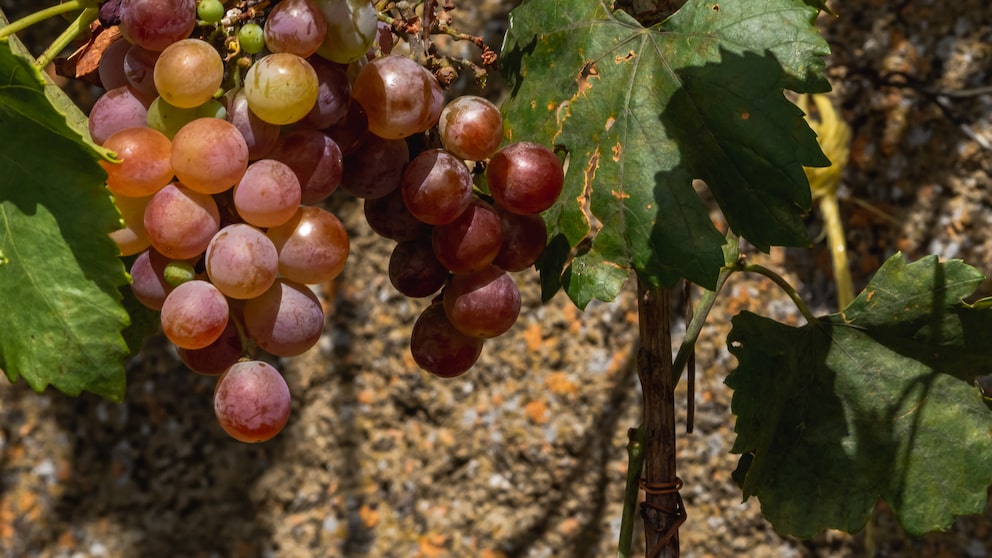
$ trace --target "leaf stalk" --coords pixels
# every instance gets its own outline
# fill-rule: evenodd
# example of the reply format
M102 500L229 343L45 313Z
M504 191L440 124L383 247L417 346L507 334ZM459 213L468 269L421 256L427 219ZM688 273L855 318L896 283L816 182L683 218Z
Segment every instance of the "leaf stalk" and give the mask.
M72 0L37 11L15 21L1 28L0 29L0 39L4 39L33 25L52 17L62 14L72 12L84 7L94 5L93 0Z
M35 66L40 69L47 67L52 61L82 33L88 30L91 23L97 19L99 12L99 8L86 8L79 15L70 25L44 52L35 62Z

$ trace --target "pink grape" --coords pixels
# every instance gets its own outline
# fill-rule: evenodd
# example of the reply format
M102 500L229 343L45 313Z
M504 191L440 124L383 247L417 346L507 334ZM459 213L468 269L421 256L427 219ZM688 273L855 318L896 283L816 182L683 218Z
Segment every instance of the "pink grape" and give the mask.
M446 105L441 113L438 123L438 131L444 147L461 158L478 161L490 158L497 150L503 138L502 118L499 110L490 100L476 96L466 95L455 98Z
M223 119L207 117L194 120L182 127L173 139L171 161L176 175L181 182L190 189L207 194L214 194L222 192L236 185L248 167L248 147L240 131L232 124Z
M441 89L435 78L415 61L399 55L388 55L371 61L360 70L352 87L352 97L364 107L368 118L369 130L380 137L391 139L403 138L427 130L437 122L432 117L435 93Z
M323 13L309 0L283 0L272 9L265 22L264 29L264 36L265 44L271 52L288 52L303 57L307 57L314 53L323 43L327 30L327 23Z
M346 158L343 164L343 172L340 188L357 197L369 199L382 197L397 189L410 158L409 149L405 140L399 139L384 139L373 135L364 144L361 149Z
M276 278L278 266L278 253L270 239L261 231L247 224L232 224L221 229L210 241L205 253L205 264L207 273L211 281L223 294L235 299L249 299L259 296L271 286Z
M507 146L498 151L491 159L485 171L490 191L496 204L513 213L526 214L540 213L553 205L562 191L564 180L563 168L555 153L542 145L531 142L519 142Z
M170 292L163 303L160 315L163 331L170 341L179 347L187 349L200 349L213 343L223 333L229 318L229 307L224 295L210 282L199 280L192 280L181 284Z
M287 383L280 373L269 364L259 361L242 361L231 365L222 375L217 382L214 393L214 408L216 419L224 431L233 438L241 442L252 443L267 441L282 431L288 421L291 409L291 396Z
M108 91L96 101L90 111L88 123L88 127L91 137L96 144L101 145L114 133L124 129L145 126L148 114L148 106L126 85Z
M215 376L221 374L242 357L242 343L234 320L229 319L227 326L216 340L205 347L198 349L190 349L178 348L177 353L184 364L193 371L199 374Z
M535 264L542 254L547 243L547 228L544 220L539 214L520 215L502 209L498 209L501 219L501 226L503 233L503 241L499 252L494 260L493 264L507 271L521 271Z
M154 85L160 96L173 106L181 108L195 108L209 101L217 91L223 81L224 73L224 63L216 49L209 43L200 39L188 38L171 44L161 52L154 66Z
M461 159L442 149L433 149L421 153L410 162L402 177L401 184L403 199L411 214L422 221L434 225L439 225L451 222L467 208L471 199L473 186L470 172Z
M219 230L220 217L217 205L212 197L189 189L174 182L157 192L149 202L144 215L144 225L153 247L165 256L175 259L187 259L197 257L205 251L211 239Z
M120 31L127 40L148 50L161 51L171 44L188 37L196 26L196 9L195 0L123 0L120 10Z
M388 278L395 289L404 295L413 298L427 297L435 293L443 286L449 275L449 270L437 259L428 237L398 243L391 253L388 266Z
M159 96L154 80L154 69L160 53L148 50L136 45L131 45L123 59L123 70L127 83L144 99L154 99Z
M456 274L474 271L488 266L499 252L502 242L501 218L492 206L478 198L473 198L467 209L452 222L434 227L432 245L438 260L449 270Z
M335 141L326 134L316 130L300 129L282 135L267 157L287 164L291 168L299 180L301 188L301 204L312 204L322 201L337 189L342 178L343 168L342 153Z
M421 237L429 237L431 233L431 227L411 214L404 202L401 190L397 189L383 197L364 200L364 212L366 221L372 230L381 236L398 241L410 240Z
M280 126L266 122L250 111L243 89L238 89L225 96L226 119L234 125L241 133L248 148L248 160L257 160L267 156L274 148L280 137Z
M286 279L277 279L270 288L261 295L244 302L244 323L248 333L263 350L278 356L289 357L301 354L313 346L319 339L323 329L324 315L317 297L305 286Z
M247 223L260 227L274 227L284 223L295 214L300 203L302 194L298 178L288 165L272 159L262 159L250 164L233 191L233 201L238 213Z
M454 326L464 334L477 337L488 338L500 335L509 329L515 322L519 314L521 303L519 291L515 281L504 270L491 266L478 271L462 275L454 275L445 289L443 302L446 315Z
M171 155L172 143L164 134L151 128L141 127L124 129L113 134L102 145L116 154L121 163L110 163L100 160L99 164L108 173L107 186L114 193L122 196L137 197L150 196L170 183L174 175L171 163Z
M128 51L133 46L129 42L120 37L104 50L99 63L98 72L103 89L108 91L115 88L128 85L128 80L124 72L124 59Z
M297 125L317 129L325 129L339 122L347 115L351 98L351 85L348 79L346 67L326 60L318 56L312 56L307 59L316 72L318 80L318 93L316 102L311 110Z
M481 353L484 343L482 338L465 335L456 329L447 318L442 303L434 303L424 310L415 323L411 334L410 345L411 354L418 365L427 372L443 378L455 377L464 373L475 364Z
M170 260L153 249L148 249L138 255L132 264L130 271L132 281L131 288L134 295L144 306L157 311L161 310L165 299L174 287L165 280L164 275L165 269Z
M272 241L278 252L278 270L281 275L295 282L307 284L322 283L336 278L344 268L350 249L348 234L339 219L328 211L317 207L304 206L298 208L293 217L284 224L268 229L266 234Z

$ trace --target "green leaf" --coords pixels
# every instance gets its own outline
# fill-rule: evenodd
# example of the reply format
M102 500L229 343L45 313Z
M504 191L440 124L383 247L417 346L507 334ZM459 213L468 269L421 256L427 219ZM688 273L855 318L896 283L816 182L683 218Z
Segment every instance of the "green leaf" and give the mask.
M779 532L806 538L826 528L855 532L865 525L879 497L889 503L907 532L917 535L945 528L959 515L983 512L992 480L992 409L975 383L976 376L992 373L988 341L992 334L992 312L962 303L982 282L982 274L957 260L941 263L933 256L908 265L899 254L889 259L858 298L841 313L820 318L816 323L795 328L746 312L736 316L727 342L740 364L725 381L734 391L732 410L738 417L733 452L743 454L735 478L741 483L745 497L758 496L764 514Z
M46 84L40 72L24 58L12 52L8 41L0 41L0 177L0 302L3 326L0 330L0 366L12 382L22 378L39 392L49 385L73 396L84 390L118 401L124 396L124 359L129 350L120 332L130 323L122 304L119 289L129 281L109 233L120 226L119 216L104 186L106 175L97 162L104 153L68 124L66 115L58 111L46 95Z
M564 272L566 292L581 306L588 295L608 300L617 295L619 270L632 269L655 286L674 284L681 276L712 289L723 263L724 237L712 223L708 209L692 186L694 178L704 180L732 228L757 246L809 244L801 218L812 202L803 166L828 165L800 111L782 95L784 90L823 91L829 88L823 76L823 58L829 49L811 23L819 11L800 0L732 0L715 3L692 0L666 21L647 29L608 2L585 0L530 0L512 12L502 56L512 96L503 106L509 141L531 140L564 147L568 153L565 189L557 204L545 213L551 241L571 247L574 254L554 253L540 265L546 299L555 293ZM611 278L610 284L599 284L604 276Z

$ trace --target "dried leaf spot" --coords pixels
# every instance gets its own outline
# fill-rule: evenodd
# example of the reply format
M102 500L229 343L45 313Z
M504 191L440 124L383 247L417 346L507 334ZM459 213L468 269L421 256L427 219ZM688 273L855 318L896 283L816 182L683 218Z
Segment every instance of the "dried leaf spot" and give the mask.
M620 63L629 61L633 59L637 56L633 50L629 50L625 56L618 56L620 55L615 56L615 63L620 64Z
M713 11L717 11L717 13L720 9L720 8L719 4L714 4L712 8Z
M741 119L747 121L745 120L749 120L750 116L749 112L745 111L740 114Z
M629 194L623 191L611 190L611 192L612 196L618 200L622 200L630 198Z
M623 148L621 143L617 142L612 148L612 152L613 156L612 157L614 162L619 162L622 156L623 152Z
M611 116L607 118L606 123L604 127L605 131L610 131L614 124L615 124L616 120L613 116Z
M587 62L582 68L577 79L578 89L576 96L583 94L591 88L590 79L594 77L598 78L600 74L596 66L595 62Z
M583 172L584 178L583 192L576 198L579 204L584 206L590 195L597 170L598 170L600 154L598 147L591 156Z

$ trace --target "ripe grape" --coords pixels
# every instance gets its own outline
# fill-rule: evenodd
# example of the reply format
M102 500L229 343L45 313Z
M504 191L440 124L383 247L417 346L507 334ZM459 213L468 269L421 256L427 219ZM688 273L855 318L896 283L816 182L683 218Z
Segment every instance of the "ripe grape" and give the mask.
M144 226L144 214L151 197L132 198L123 196L114 196L114 203L120 212L124 227L110 233L111 238L117 243L122 256L127 256L136 254L148 248L150 241Z
M339 147L343 155L347 156L357 151L364 143L369 136L367 116L363 107L358 102L351 102L348 111L342 119L326 130L327 135L332 138Z
M114 193L122 196L137 197L150 196L170 183L173 177L173 171L171 163L171 151L172 145L169 139L159 131L145 127L124 129L113 134L102 144L106 148L115 152L121 163L110 163L100 160L100 165L107 173L107 186Z
M231 365L218 380L214 393L214 410L218 423L227 434L239 441L250 443L267 441L282 431L288 421L291 409L291 398L288 386L281 374L269 364L259 361L242 361Z
M513 278L494 265L472 273L453 276L444 291L444 310L451 323L464 334L477 337L488 338L497 336L505 332L516 322L521 306L521 300L518 288Z
M224 98L226 113L225 119L234 125L241 133L248 148L248 157L249 161L261 159L270 153L278 141L280 133L280 127L265 121L256 116L249 108L243 89L239 89L229 92Z
M244 302L244 324L249 335L266 351L275 355L284 357L297 356L310 348L319 340L323 327L324 315L317 297L305 286L286 279L278 279L270 288L261 295Z
M540 213L553 205L562 191L564 179L563 167L554 152L542 145L531 142L519 142L507 146L498 151L491 159L487 167L486 174L490 191L496 204L513 213L526 214Z
M271 286L276 278L278 266L278 252L269 238L261 231L247 224L232 224L221 229L210 241L204 258L207 274L214 285L226 296L236 299L249 299L259 296Z
M438 121L438 131L444 147L461 158L478 161L490 158L497 150L503 138L503 124L499 109L490 101L478 96L464 95L454 99L445 106Z
M226 298L216 287L207 281L193 280L184 283L174 288L168 295L163 304L160 317L163 331L170 341L180 348L197 349L205 347L214 342L223 333L229 318L229 308Z
M148 50L161 51L171 44L188 37L196 26L196 11L195 0L123 0L120 10L120 31L127 40Z
M274 53L266 56L255 62L245 75L244 89L249 106L255 114L265 121L279 125L289 124L300 120L310 112L316 102L318 85L316 71L302 58L292 53Z
M307 284L316 284L332 280L340 274L343 269L350 251L350 247L347 232L338 218L328 211L317 207L304 206L298 208L292 218L282 225L270 228L266 234L272 241L278 252L278 270L281 275L295 282Z
M97 145L102 145L108 137L118 131L129 128L145 126L149 108L134 93L129 86L125 85L111 90L97 99L90 111L88 122L88 129L93 140Z
M461 159L442 149L435 149L425 151L413 159L406 168L401 181L403 199L411 214L422 221L434 225L439 225L451 222L468 207L472 194L472 180L470 172Z
M425 237L401 242L394 247L389 260L388 269L388 276L395 289L404 295L413 298L417 298L429 296L435 293L443 286L449 275L449 271L437 258L429 240Z
M441 303L434 303L424 310L415 322L411 335L410 346L411 354L418 365L425 370L437 376L445 378L455 377L464 373L477 361L484 344L483 338L467 336L456 329L448 319Z
M320 56L337 63L346 64L357 61L364 55L375 39L377 28L377 12L371 0L314 0L324 15L328 26L324 41L317 52Z
M364 203L364 212L367 223L373 231L383 237L398 241L403 241L423 237L429 237L431 233L430 225L414 217L407 208L403 200L402 192L399 188L381 198L366 199Z
M217 91L223 81L224 73L224 65L219 53L210 43L194 38L190 38L173 43L163 50L154 66L154 84L160 96L173 106L184 108L193 108L208 102Z
M437 114L433 114L435 91L440 92L440 85L430 73L413 60L399 55L388 55L368 62L359 72L352 87L352 98L363 106L367 114L369 130L380 137L391 139L403 138L426 130L436 123Z
M276 145L268 155L269 158L285 163L294 171L301 185L301 204L312 204L322 201L337 189L342 177L343 163L341 151L335 141L321 131L303 129L283 134L278 140Z
M175 287L166 281L164 276L166 267L171 261L153 249L148 249L138 255L132 264L130 270L132 291L135 296L144 306L157 311L161 310L167 296Z
M144 216L144 225L153 247L165 256L175 259L187 259L197 257L205 251L211 239L219 230L220 217L217 205L211 196L191 190L174 182L162 189L154 195L147 205Z
M298 178L288 165L272 159L262 159L250 164L239 182L235 187L233 194L234 205L238 213L246 222L259 227L273 227L285 223L296 212L301 200L301 190Z
M318 81L318 92L316 101L310 112L298 123L301 126L324 130L342 120L348 112L351 96L351 86L346 71L346 67L326 60L319 56L312 56L307 59L316 73Z
M316 52L323 42L327 31L327 23L323 14L310 0L283 0L272 9L265 22L264 29L264 36L265 44L271 52L288 52L305 58Z
M110 90L122 86L128 85L128 80L124 73L124 59L128 51L133 45L122 38L119 38L109 45L103 53L98 66L98 73L103 90Z
M229 319L227 325L219 337L213 342L205 347L198 349L191 349L177 348L178 356L187 367L197 373L205 375L219 375L240 359L242 355L242 343L234 320Z
M371 136L360 149L345 159L343 166L343 172L340 188L359 198L370 199L382 197L397 189L410 158L409 149L405 140L399 139L384 139L377 136Z
M457 274L471 272L488 266L498 254L502 244L501 218L493 207L481 199L473 198L469 206L452 222L434 227L433 233L433 249L439 261L450 271Z
M236 185L246 170L248 162L248 147L240 131L233 125L225 120L217 118L202 118L191 121L181 128L173 140L171 161L176 175L185 186L196 191L208 194L214 194L222 192Z
M151 51L136 45L131 45L123 59L123 70L126 81L142 99L153 100L159 95L154 80L154 69L160 53L156 51Z
M514 272L523 270L533 265L541 256L547 243L547 228L544 219L538 214L521 215L497 208L501 218L501 227L503 234L503 240L500 251L492 263L504 270Z

